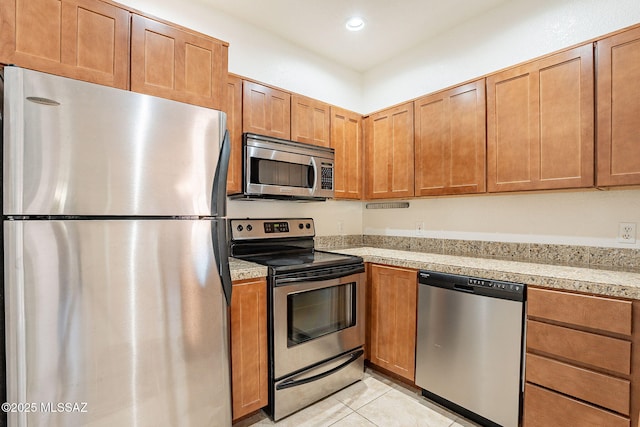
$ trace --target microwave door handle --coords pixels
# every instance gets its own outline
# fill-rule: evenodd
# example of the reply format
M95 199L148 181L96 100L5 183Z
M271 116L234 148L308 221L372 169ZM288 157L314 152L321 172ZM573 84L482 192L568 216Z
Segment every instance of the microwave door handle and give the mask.
M317 187L319 180L320 169L317 164L316 161L315 157L310 157L310 161L313 172L313 182L311 186L312 190L312 194L314 194L318 191Z

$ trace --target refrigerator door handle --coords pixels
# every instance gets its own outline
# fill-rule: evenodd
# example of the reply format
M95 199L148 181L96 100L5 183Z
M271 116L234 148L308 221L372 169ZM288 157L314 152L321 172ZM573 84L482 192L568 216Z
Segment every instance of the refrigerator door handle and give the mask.
M228 262L229 254L228 245L226 232L227 228L226 220L224 219L212 220L212 241L215 257L218 263L218 269L220 276L223 290L228 306L231 304L232 282L230 274L229 261Z
M226 217L227 178L231 148L230 143L229 131L225 130L224 138L223 138L221 146L219 159L214 176L212 195L212 216L219 217Z

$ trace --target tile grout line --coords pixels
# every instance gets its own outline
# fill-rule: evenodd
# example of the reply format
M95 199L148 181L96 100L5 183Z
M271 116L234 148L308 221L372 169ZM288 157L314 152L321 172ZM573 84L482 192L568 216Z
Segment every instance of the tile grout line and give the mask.
M368 418L363 414L362 415L359 411L365 407L371 404L377 400L381 398L393 390L394 390L394 388L385 383L389 388L389 390L387 390L383 393L359 408L357 411L355 411L358 415L362 417L372 424L377 427L382 427L377 424ZM379 382L381 380L375 379Z

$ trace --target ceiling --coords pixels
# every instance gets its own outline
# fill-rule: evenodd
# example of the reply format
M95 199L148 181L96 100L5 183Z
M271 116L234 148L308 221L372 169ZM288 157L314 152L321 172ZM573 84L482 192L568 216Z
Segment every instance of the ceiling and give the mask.
M412 47L422 44L441 33L509 0L278 0L199 0L236 18L272 33L301 47L359 72L364 72L391 59ZM365 21L365 28L357 33L345 29L346 20L354 15L360 15Z

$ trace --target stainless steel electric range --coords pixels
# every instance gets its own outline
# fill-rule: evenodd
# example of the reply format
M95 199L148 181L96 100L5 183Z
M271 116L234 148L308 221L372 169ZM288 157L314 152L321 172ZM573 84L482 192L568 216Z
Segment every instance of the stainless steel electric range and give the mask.
M314 250L315 229L313 219L230 219L231 256L268 266L268 296L269 400L268 413L277 421L361 379L364 371L365 312L364 307L364 261L359 257Z

